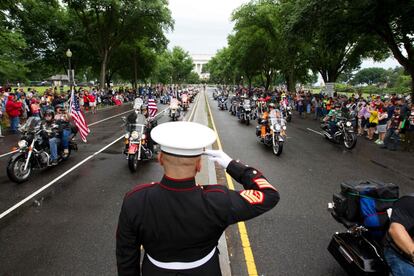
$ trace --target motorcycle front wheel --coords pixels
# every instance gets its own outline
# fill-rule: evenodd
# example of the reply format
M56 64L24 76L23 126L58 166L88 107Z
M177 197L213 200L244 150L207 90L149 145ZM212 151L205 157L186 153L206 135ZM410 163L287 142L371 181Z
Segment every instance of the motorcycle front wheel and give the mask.
M273 145L273 152L276 156L280 156L283 150L283 143L279 142L274 142Z
M351 149L355 147L357 142L357 137L355 133L348 133L344 138L343 142L345 147L350 150Z
M10 180L14 182L19 184L25 182L30 179L32 168L31 170L31 165L30 161L26 170L24 170L26 159L24 155L21 155L21 156L12 161L10 161L7 167L7 174Z
M136 172L136 171L138 167L138 152L134 154L129 154L128 157L128 166L131 172Z
M250 119L248 118L246 118L245 122L247 126L250 124Z

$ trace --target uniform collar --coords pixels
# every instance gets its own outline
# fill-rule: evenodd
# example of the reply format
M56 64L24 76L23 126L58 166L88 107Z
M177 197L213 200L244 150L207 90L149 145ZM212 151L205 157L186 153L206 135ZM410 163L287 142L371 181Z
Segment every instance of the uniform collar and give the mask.
M175 179L164 175L161 181L161 185L165 188L171 190L184 191L193 189L197 187L194 177L190 178L180 179Z

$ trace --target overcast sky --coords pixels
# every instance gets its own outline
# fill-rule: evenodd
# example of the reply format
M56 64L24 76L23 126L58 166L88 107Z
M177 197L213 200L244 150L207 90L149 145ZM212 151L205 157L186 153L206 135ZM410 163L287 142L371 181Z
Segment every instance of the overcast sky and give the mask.
M227 36L232 31L233 25L230 20L232 11L248 1L244 0L170 0L169 6L175 21L174 31L166 36L170 41L169 48L176 46L180 46L192 54L210 54L214 55L218 49L225 47L227 44ZM363 67L383 67L387 68L399 65L394 59L389 59L381 63L376 63L368 60L363 62Z

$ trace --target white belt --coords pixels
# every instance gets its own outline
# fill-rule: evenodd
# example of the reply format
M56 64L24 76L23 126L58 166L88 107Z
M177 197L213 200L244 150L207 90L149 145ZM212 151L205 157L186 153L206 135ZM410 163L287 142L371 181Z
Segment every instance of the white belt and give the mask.
M150 256L147 254L148 259L156 266L160 268L174 270L179 270L192 269L200 266L204 264L210 260L213 256L216 250L215 246L212 251L207 255L201 259L198 260L193 262L161 262L154 259Z

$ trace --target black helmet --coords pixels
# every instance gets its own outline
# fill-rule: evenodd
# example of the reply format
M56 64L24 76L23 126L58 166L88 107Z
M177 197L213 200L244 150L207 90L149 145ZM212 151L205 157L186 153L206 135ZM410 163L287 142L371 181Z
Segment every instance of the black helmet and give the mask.
M55 113L53 109L47 109L44 114L44 116L51 115L53 118Z

